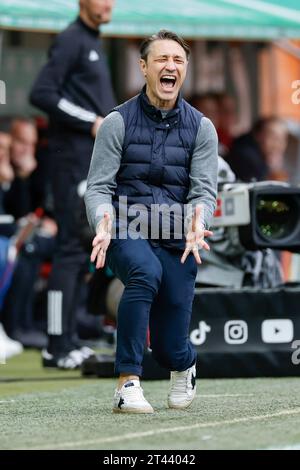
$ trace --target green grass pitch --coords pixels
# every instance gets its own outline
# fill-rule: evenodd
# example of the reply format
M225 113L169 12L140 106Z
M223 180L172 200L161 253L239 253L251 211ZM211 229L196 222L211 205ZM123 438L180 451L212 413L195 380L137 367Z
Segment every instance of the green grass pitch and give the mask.
M198 395L190 408L184 411L169 410L166 405L168 381L151 381L143 382L143 387L147 398L155 408L155 415L115 415L111 410L115 380L111 379L81 378L80 372L45 371L41 368L39 352L27 351L25 353L8 361L6 365L0 365L0 449L91 449L120 450L217 449L300 448L300 378L260 379L235 379L197 380Z

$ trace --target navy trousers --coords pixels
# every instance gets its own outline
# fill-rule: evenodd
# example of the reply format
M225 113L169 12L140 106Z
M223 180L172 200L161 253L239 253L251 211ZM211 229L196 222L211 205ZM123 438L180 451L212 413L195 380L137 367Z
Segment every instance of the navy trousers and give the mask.
M116 361L115 368L116 374L125 373L142 376L142 362L146 341L148 325L150 329L150 345L153 356L161 366L170 370L182 371L187 369L195 362L196 354L189 340L189 329L197 268L196 262L193 255L189 255L185 263L181 264L180 260L182 252L175 250L170 250L160 246L153 246L148 240L142 239L134 240L129 238L125 240L116 239L112 241L107 253L107 261L112 270L125 286L124 292L120 302L118 313Z

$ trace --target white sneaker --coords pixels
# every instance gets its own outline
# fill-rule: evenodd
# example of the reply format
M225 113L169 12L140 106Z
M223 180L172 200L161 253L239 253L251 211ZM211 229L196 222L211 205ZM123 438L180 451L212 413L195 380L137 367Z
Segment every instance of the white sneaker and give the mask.
M42 363L44 367L58 368L67 370L67 369L71 370L78 369L82 364L84 360L90 357L95 355L95 352L91 349L85 346L81 348L73 350L63 356L55 356L47 351L46 349L42 350Z
M143 389L141 388L139 380L129 380L122 386L120 390L115 390L113 409L113 413L153 413L154 411L152 407L144 397L143 393Z
M63 369L67 369L71 370L76 369L80 367L84 359L83 355L81 354L80 350L75 349L75 350L70 351L67 355L59 359L58 358L57 364L58 368Z
M168 396L168 404L169 408L187 408L192 402L195 397L196 393L196 368L194 364L193 366L184 371L180 372L176 371L172 371L171 374L170 390Z
M95 355L95 351L92 349L86 346L82 346L79 350L83 358L83 359L87 359Z
M23 352L23 347L21 343L12 339L8 337L4 329L2 324L0 322L0 343L1 343L0 347L2 360L8 359Z

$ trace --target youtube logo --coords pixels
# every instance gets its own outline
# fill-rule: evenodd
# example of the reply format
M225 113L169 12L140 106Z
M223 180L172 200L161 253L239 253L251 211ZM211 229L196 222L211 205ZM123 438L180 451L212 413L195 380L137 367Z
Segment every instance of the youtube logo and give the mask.
M293 322L289 319L271 319L263 321L261 330L262 338L263 342L268 343L289 343L293 340L294 334L294 329Z

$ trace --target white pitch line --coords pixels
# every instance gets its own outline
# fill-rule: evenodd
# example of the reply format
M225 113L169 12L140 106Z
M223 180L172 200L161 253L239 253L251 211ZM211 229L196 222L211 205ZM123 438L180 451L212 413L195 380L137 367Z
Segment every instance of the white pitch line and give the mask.
M262 450L300 450L300 444L296 444L294 445L276 446L268 447Z
M255 394L250 393L248 394L200 394L195 397L196 398L200 399L203 398L217 398L238 397L245 397L254 396Z
M37 447L31 447L21 448L19 449L34 450L40 450L84 446L96 444L103 444L124 441L124 440L139 439L145 437L150 437L162 434L164 434L185 431L189 431L195 429L201 429L211 427L215 427L227 425L232 425L236 424L262 420L284 416L300 414L300 407L298 408L281 411L274 413L262 415L237 418L230 420L216 421L205 423L197 423L193 425L181 426L170 428L157 429L138 433L128 433L128 434L102 438L82 441L58 443L44 445Z

